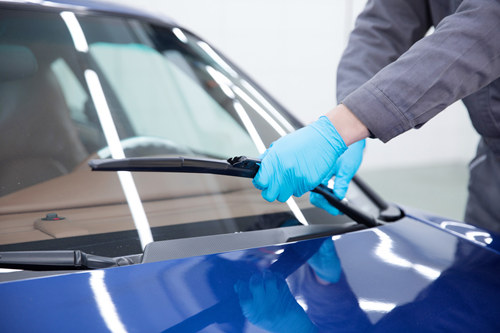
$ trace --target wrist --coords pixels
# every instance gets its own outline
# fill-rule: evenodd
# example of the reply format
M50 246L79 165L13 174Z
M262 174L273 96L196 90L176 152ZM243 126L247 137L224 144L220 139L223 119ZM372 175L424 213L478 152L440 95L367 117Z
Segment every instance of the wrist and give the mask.
M310 125L310 127L314 128L330 145L337 154L337 157L341 155L347 148L347 146L344 141L340 134L332 123L329 118L325 116L321 116L318 120Z
M339 134L347 146L353 143L366 138L369 136L369 131L365 125L343 104L340 104L325 115L330 121L336 129Z

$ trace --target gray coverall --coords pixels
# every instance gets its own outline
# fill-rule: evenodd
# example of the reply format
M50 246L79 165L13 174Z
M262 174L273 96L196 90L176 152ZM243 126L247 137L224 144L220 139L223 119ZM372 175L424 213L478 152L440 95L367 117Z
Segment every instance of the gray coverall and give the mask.
M477 155L470 165L469 196L464 221L500 233L500 0L369 0L367 6L358 18L338 68L337 87L337 100L347 106L365 125L373 136L385 142L407 130L420 127L431 118L457 100L462 99L467 108L474 127L482 137L478 147ZM435 27L434 33L423 38L431 26Z

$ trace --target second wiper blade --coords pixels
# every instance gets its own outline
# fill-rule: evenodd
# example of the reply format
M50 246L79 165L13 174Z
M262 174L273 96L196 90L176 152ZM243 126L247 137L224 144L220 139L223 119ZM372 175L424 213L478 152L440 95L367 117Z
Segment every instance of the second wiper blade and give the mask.
M119 266L130 264L133 262L120 258L112 258L88 254L79 250L55 250L53 251L18 251L0 252L0 267L5 268L15 268L35 270L86 269L95 269Z
M171 172L194 173L206 173L241 177L248 178L253 178L258 170L260 161L244 157L233 158L227 161L223 160L200 158L174 157L168 158L135 158L113 159L102 159L90 160L89 165L93 171L128 171Z

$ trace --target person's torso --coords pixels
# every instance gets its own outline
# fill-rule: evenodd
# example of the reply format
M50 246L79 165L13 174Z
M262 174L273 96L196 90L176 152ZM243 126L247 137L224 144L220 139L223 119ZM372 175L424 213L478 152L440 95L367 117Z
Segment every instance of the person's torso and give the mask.
M476 92L464 98L463 101L468 111L473 124L478 133L482 135L490 148L500 154L500 77ZM454 13L462 2L462 0L428 0L428 5L430 9L433 25L437 26L445 17Z

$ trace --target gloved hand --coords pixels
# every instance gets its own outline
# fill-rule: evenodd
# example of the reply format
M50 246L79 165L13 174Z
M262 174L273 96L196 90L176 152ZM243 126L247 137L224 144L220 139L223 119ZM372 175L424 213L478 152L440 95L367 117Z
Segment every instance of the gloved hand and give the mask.
M332 170L338 158L347 148L341 136L327 117L322 116L315 122L275 141L267 151L261 156L262 160L260 168L253 181L254 186L261 190L263 198L270 202L277 200L284 203L291 195L300 196L319 185Z
M317 332L316 328L307 315L304 310L296 301L291 293L285 280L279 276L269 271L252 275L248 283L239 280L235 285L234 288L238 296L244 316L253 324L270 332L283 332L298 333Z
M327 185L329 180L335 175L335 178L333 190L336 197L343 200L348 189L348 185L361 165L365 144L365 140L363 139L349 146L347 150L342 154L335 164L329 175L323 180L322 184ZM310 202L314 205L325 210L333 215L337 215L340 213L336 208L329 204L327 200L322 195L312 192L310 195Z
M327 238L323 243L319 249L308 261L308 263L315 273L318 278L326 282L335 283L339 281L342 271L339 258L338 257L333 240L331 238Z

